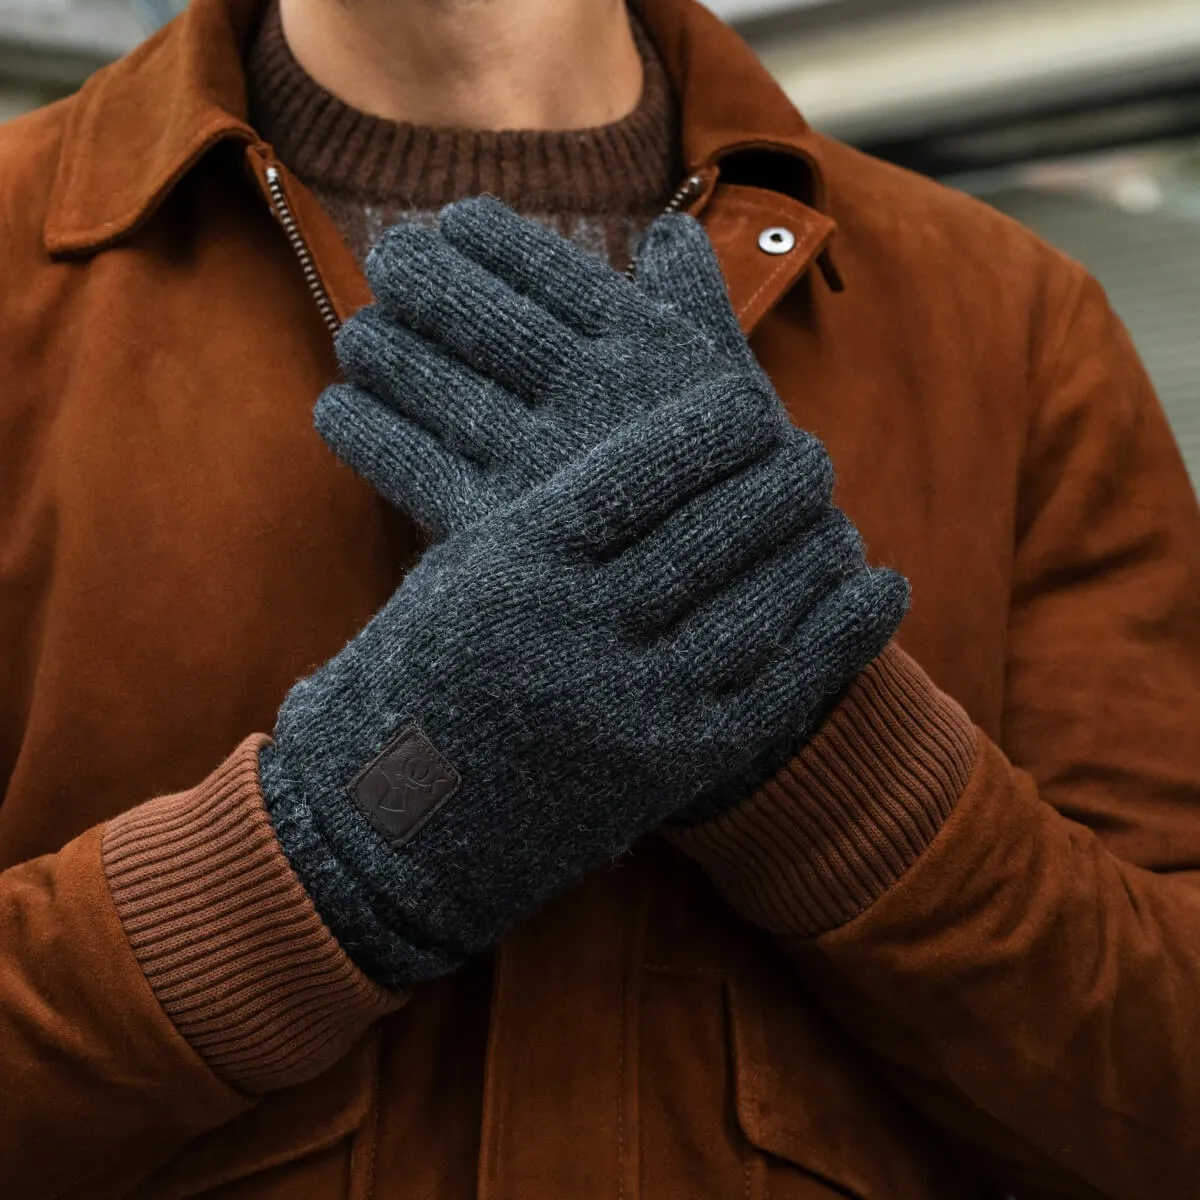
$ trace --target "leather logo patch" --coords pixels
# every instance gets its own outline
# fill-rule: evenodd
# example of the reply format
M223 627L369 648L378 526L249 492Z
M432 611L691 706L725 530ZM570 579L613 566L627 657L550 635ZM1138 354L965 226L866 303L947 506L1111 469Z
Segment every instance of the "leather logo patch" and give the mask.
M418 727L410 726L400 732L356 778L349 787L355 803L377 830L395 846L409 841L455 794L461 785L461 777Z

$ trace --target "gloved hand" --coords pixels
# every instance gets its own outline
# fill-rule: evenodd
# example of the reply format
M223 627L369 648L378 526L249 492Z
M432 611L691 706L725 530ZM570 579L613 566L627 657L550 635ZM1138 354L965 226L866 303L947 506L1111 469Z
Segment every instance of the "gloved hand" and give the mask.
M762 375L747 371L668 390L673 397L652 406L629 399L642 413L550 476L434 545L381 611L343 651L288 694L260 766L264 793L280 842L327 924L354 960L379 983L396 988L443 974L500 938L511 923L699 798L728 805L773 771L818 722L833 696L888 642L906 607L907 585L891 571L866 569L857 532L829 502L832 471L819 442L791 426ZM508 349L526 363L528 343L515 335ZM445 406L453 407L459 373L451 372Z
M636 415L685 393L695 383L730 374L765 382L730 306L719 264L700 224L685 216L663 217L650 228L638 255L637 286L594 256L489 198L466 200L444 210L437 230L406 224L390 229L368 258L367 275L378 302L350 318L337 338L338 357L349 384L329 388L316 404L315 425L332 448L389 499L439 536L469 524L543 480Z

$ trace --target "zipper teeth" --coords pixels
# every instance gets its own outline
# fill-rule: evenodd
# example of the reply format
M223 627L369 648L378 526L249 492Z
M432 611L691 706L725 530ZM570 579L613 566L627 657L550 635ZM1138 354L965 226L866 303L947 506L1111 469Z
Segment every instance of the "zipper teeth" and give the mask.
M266 168L266 182L277 218L301 266L305 281L314 300L324 323L331 334L336 336L341 324L329 295L322 282L311 253L305 240L299 229L285 194L280 173L276 167L271 166Z
M690 199L702 183L700 176L696 175L691 175L682 183L668 202L662 215L674 215L686 200Z

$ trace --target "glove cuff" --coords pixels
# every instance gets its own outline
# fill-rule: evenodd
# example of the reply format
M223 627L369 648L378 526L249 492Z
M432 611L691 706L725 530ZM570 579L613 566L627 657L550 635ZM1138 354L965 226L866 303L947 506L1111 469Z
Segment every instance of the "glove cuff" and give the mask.
M385 849L374 832L352 807L349 795L332 803L343 803L348 811L330 815L337 821L337 850L324 831L328 823L307 799L302 781L291 777L284 759L273 744L266 744L259 753L259 775L270 820L283 851L321 917L350 959L372 980L384 987L399 991L417 982L452 973L465 959L465 955L419 945L404 931L396 928L394 917L396 897L387 896L387 881L372 879L371 865Z

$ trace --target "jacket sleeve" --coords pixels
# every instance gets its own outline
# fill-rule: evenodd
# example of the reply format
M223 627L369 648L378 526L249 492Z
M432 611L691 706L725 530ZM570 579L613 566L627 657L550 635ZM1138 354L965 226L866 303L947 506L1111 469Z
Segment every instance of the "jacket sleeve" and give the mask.
M249 740L204 783L188 792L149 801L74 840L56 853L15 866L0 874L0 1192L29 1197L119 1197L173 1156L183 1144L245 1112L264 1093L312 1078L340 1058L376 1018L400 1006L401 998L382 991L359 973L320 921L274 838L257 782L258 738Z
M895 644L860 677L813 742L771 781L729 815L670 837L704 866L735 907L780 938L810 986L913 1104L1022 1197L1107 1197L1143 1200L1200 1195L1200 661L1200 528L1196 500L1163 413L1126 333L1096 283L1079 273L1063 311L1060 350L1041 368L1021 487L1001 744L994 744Z

